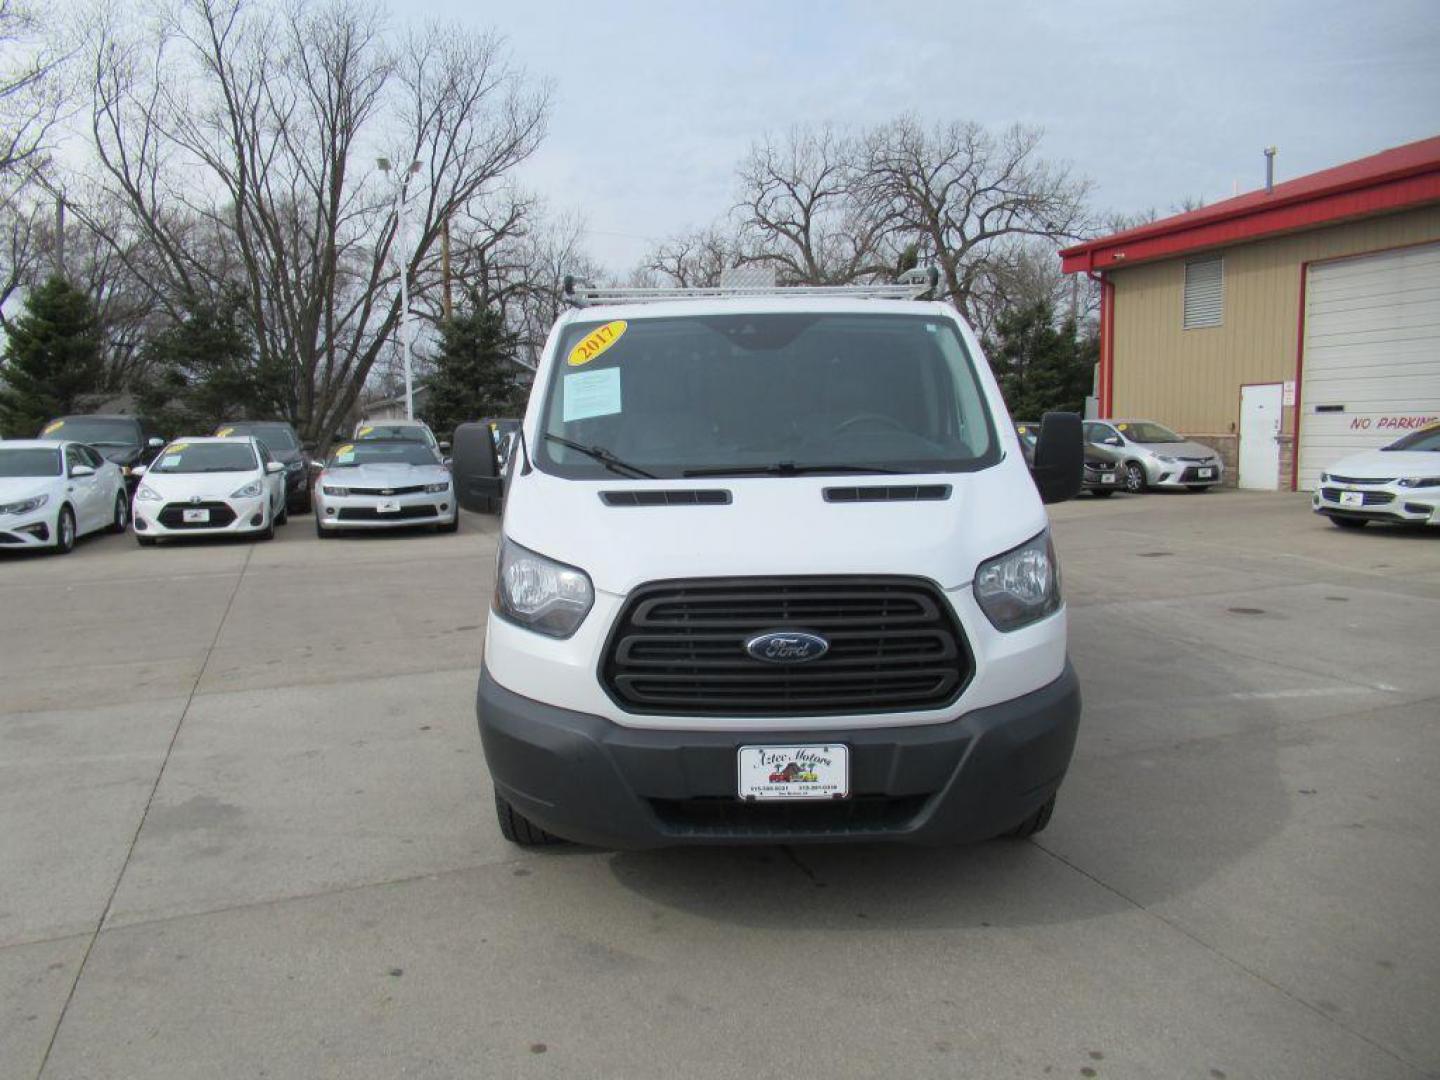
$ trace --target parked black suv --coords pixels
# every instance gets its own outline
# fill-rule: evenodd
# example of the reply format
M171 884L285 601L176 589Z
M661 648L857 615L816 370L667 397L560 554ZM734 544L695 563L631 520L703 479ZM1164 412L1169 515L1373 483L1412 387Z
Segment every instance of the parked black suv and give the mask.
M237 421L224 422L214 431L215 436L252 436L264 445L274 459L284 465L286 472L286 498L288 513L302 513L310 508L310 446L303 444L292 425L281 421Z
M45 424L37 437L50 440L71 440L91 445L104 457L120 466L125 477L127 489L132 495L140 480L131 473L137 465L148 465L167 441L148 419L119 415L72 415L56 418Z

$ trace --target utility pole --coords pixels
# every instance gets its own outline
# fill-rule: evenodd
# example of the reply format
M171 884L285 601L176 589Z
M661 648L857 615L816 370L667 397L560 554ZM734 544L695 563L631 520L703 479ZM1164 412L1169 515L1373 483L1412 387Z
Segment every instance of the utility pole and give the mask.
M453 315L451 284L450 241L449 217L447 213L442 223L442 280L443 284L442 299L443 318L448 323Z
M421 170L421 161L412 162L396 184L394 207L396 222L401 295L400 323L405 394L405 410L407 419L414 419L412 366L413 330L409 299L409 262L408 223L405 208L406 191L409 179ZM377 165L388 177L392 168L388 158L377 158Z

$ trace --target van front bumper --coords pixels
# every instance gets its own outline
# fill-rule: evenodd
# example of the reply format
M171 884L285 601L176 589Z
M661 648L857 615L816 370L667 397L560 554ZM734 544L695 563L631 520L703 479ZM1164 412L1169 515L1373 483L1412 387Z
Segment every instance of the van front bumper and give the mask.
M647 730L623 727L599 716L553 707L506 690L483 667L476 701L480 733L496 791L534 824L567 839L608 848L641 849L674 845L857 842L883 841L935 845L980 841L1006 833L1028 818L1056 792L1069 765L1078 729L1080 702L1078 681L1068 661L1060 678L1035 692L937 724L900 727L793 731L779 728L715 732ZM832 802L745 803L736 798L738 749L743 745L785 745L842 743L850 747L851 798Z

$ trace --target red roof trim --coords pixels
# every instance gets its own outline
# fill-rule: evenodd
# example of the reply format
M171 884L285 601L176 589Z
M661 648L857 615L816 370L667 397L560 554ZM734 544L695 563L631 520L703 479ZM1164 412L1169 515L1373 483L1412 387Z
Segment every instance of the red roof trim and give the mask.
M1440 201L1440 137L1427 139L1277 185L1270 194L1261 190L1061 251L1063 272L1111 269L1203 249L1257 239L1261 237Z

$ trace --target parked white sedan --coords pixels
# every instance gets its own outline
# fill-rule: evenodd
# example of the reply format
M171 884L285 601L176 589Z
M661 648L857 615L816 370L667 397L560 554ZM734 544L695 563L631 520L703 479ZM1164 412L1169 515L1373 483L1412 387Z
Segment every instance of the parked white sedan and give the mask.
M1327 467L1311 499L1314 512L1326 516L1337 526L1360 528L1372 521L1440 526L1440 422L1411 433L1383 448L1349 456Z
M31 440L0 441L0 549L48 547L63 555L73 549L78 536L103 529L123 532L129 521L129 506L122 469L88 445L69 441Z
M137 541L143 546L153 545L158 539L181 536L248 535L264 540L273 538L275 526L287 523L284 465L274 460L263 443L250 436L184 438L170 443L144 471L133 502L134 525Z

